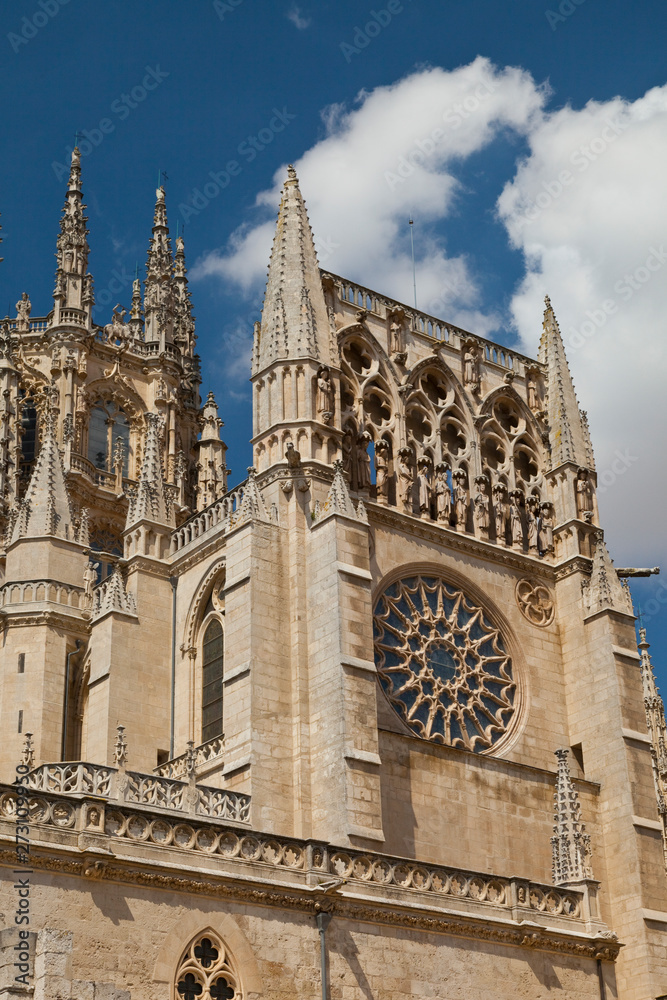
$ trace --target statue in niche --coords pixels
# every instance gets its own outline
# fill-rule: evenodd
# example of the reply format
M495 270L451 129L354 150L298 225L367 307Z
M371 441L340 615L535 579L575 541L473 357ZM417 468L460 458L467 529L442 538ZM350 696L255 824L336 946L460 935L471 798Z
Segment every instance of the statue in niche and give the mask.
M322 366L318 369L317 378L316 411L318 416L324 424L329 424L333 417L335 410L335 391L331 379L330 369L326 366Z
M540 507L540 521L538 535L538 545L539 549L542 553L549 552L553 552L554 548L553 531L553 505L549 502L543 502Z
M509 514L512 545L519 548L523 548L524 535L521 511L521 506L523 499L523 494L521 490L515 489L509 494L510 504Z
M16 303L17 317L17 332L27 332L30 328L30 323L31 303L28 294L23 292L20 300Z
M525 503L526 517L526 531L529 551L537 551L538 547L538 530L537 513L539 501L536 497L531 495L527 498Z
M380 439L375 446L375 454L374 461L376 473L376 497L379 502L385 504L388 502L389 459L389 443L384 439Z
M93 591L97 578L97 571L99 567L99 563L87 561L83 574L84 592L84 603L86 607L92 607L93 601Z
M405 512L412 513L413 494L414 478L412 466L412 451L408 448L401 448L398 454L398 479L399 497Z
M402 353L402 327L395 317L390 324L390 354Z
M492 491L493 495L494 525L495 523L496 540L499 544L506 543L506 539L509 516L508 505L506 499L506 488L503 483L499 483L494 486Z
M469 343L466 347L464 355L464 383L469 386L475 391L478 391L480 383L479 368L479 350L475 344Z
M527 400L529 408L534 412L539 409L539 402L537 392L537 382L536 384L534 373L530 371L527 378Z
M351 489L356 490L356 449L353 431L348 427L345 431L342 441L343 471L347 476Z
M581 520L586 520L585 514L593 512L593 489L588 470L582 467L577 471L576 491L577 515Z
M369 490L371 485L370 464L370 456L367 451L368 447L372 440L370 433L364 430L357 439L357 490Z
M474 515L476 525L480 533L483 538L488 538L490 523L489 498L487 491L488 481L487 477L483 475L475 478L475 485L477 488L477 492L474 498Z
M452 495L447 476L449 466L444 462L437 465L435 471L434 489L436 501L436 516L438 521L444 523L449 524L451 516L452 504Z
M430 516L431 498L432 494L431 475L431 461L427 456L423 456L418 461L418 478L417 476L419 505L420 513L424 515Z
M453 494L453 499L455 519L455 524L458 531L465 531L467 526L468 509L469 495L466 483L466 472L460 469L453 473L453 481L454 485Z

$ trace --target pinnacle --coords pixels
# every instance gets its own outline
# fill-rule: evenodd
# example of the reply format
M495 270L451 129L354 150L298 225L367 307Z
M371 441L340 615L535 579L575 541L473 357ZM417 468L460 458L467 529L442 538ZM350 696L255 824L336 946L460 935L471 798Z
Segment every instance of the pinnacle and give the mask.
M161 457L160 434L160 416L156 413L146 413L145 417L146 421L146 434L142 467L136 493L130 502L126 524L126 530L141 520L148 520L169 527L175 526L172 504L168 500L165 489Z
M581 808L578 794L571 780L568 761L569 749L561 748L554 752L558 760L558 769L556 787L554 798L554 820L553 835L551 839L553 859L553 880L555 885L560 885L592 878L592 871L590 865L590 837L585 832L585 827L581 819Z
M596 539L591 576L587 594L589 609L589 614L605 609L609 609L627 613L627 599L609 554L602 530L597 530Z
M343 462L337 459L334 463L334 477L326 500L320 512L319 521L334 514L342 514L357 520L367 520L364 507L360 503L360 511L355 508L348 489L343 473Z

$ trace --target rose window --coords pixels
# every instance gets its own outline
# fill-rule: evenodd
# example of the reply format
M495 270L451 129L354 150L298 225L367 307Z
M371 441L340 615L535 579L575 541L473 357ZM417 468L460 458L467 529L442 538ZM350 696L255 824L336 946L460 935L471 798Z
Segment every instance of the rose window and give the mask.
M461 591L449 586L439 578L423 576L404 579L390 586L378 600L374 615L375 659L381 685L393 706L413 731L422 738L478 752L490 749L506 732L515 712L516 685L512 673L512 663L499 630L490 623L482 610Z
M208 930L193 941L182 958L177 975L175 995L178 1000L242 1000L242 993L236 973L223 943L212 931Z

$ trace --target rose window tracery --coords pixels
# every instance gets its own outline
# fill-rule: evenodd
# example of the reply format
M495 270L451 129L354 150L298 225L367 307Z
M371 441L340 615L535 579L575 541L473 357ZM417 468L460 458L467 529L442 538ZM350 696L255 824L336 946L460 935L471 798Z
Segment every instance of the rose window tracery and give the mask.
M177 974L175 996L180 1000L237 1000L243 1000L243 994L238 977L223 942L212 931L207 930L192 941L181 960Z
M433 576L415 576L393 583L378 600L374 614L375 660L381 685L395 710L418 736L435 742L479 752L491 749L508 729L516 710L516 689L511 660L500 632L488 619L483 610L460 590Z

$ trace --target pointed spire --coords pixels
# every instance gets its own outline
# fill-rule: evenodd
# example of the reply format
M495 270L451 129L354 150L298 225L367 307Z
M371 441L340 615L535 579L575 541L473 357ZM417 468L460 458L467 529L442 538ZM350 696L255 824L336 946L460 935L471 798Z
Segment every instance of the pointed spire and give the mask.
M201 435L197 445L199 454L197 485L197 507L200 511L227 492L227 468L225 463L226 447L219 434L224 423L218 414L218 407L213 393L209 392L205 403L200 412L199 425L201 429Z
M144 316L142 304L141 283L137 276L133 282L133 286L129 325L133 339L137 341L143 340L143 320Z
M663 851L667 867L667 728L663 701L659 693L649 652L650 645L646 640L646 630L642 626L639 630L640 640L638 647L640 654L640 661L647 729L651 742L651 751L654 781L658 812L663 824Z
M255 479L256 471L252 466L248 470L248 478L244 489L239 513L234 525L253 519L265 521L271 521Z
M581 808L577 791L574 787L570 774L568 761L569 749L562 748L554 752L558 760L557 782L554 798L554 834L551 839L553 880L555 885L563 885L593 878L590 862L591 853L590 838L585 832L585 827L581 819Z
M34 537L46 535L54 535L74 541L76 537L70 500L65 481L65 472L56 437L57 408L54 400L55 390L48 390L44 415L44 431L40 449L27 489L19 506L18 516L14 523L11 538L12 542L22 537Z
M162 186L157 189L153 228L147 256L147 272L144 301L145 313L145 341L150 342L159 341L162 345L173 342L174 306L174 291L172 279L173 265L171 242L168 229L165 196L165 190Z
M288 357L293 359L309 357L328 365L335 363L331 357L329 321L313 237L295 169L290 164L283 190L269 267L261 324L257 330L254 356L257 371L279 358Z
M136 616L136 605L134 596L126 591L125 584L118 565L116 565L108 578L95 589L93 611L91 620L94 621L111 612L119 612Z
M192 302L188 287L187 270L185 264L185 251L184 240L182 236L177 235L173 283L175 300L174 309L175 314L174 325L174 341L184 354L191 356L194 352L195 342L195 318L192 314Z
M147 520L170 527L175 527L173 507L166 494L164 483L164 476L161 459L160 434L160 417L158 413L145 413L146 427L145 445L140 476L135 493L130 499L126 526L126 530L141 520Z
M320 508L318 520L320 521L334 514L342 514L357 520L367 520L364 507L361 503L358 511L354 506L343 473L343 464L342 460L335 460L334 465L334 477L325 504Z
M549 297L546 295L543 328L537 359L546 366L547 409L553 468L569 461L588 468L594 468L587 422L580 412L560 330Z
M75 147L72 152L70 173L57 244L57 267L55 281L53 326L63 322L90 328L92 323L92 308L94 301L92 276L87 271L89 254L87 218L84 214L85 206L82 201L81 180L81 161L79 148Z
M619 579L608 551L602 530L598 529L595 534L595 547L593 555L593 563L590 581L585 586L584 597L587 613L592 614L607 609L632 615L632 605L628 603L628 596Z

